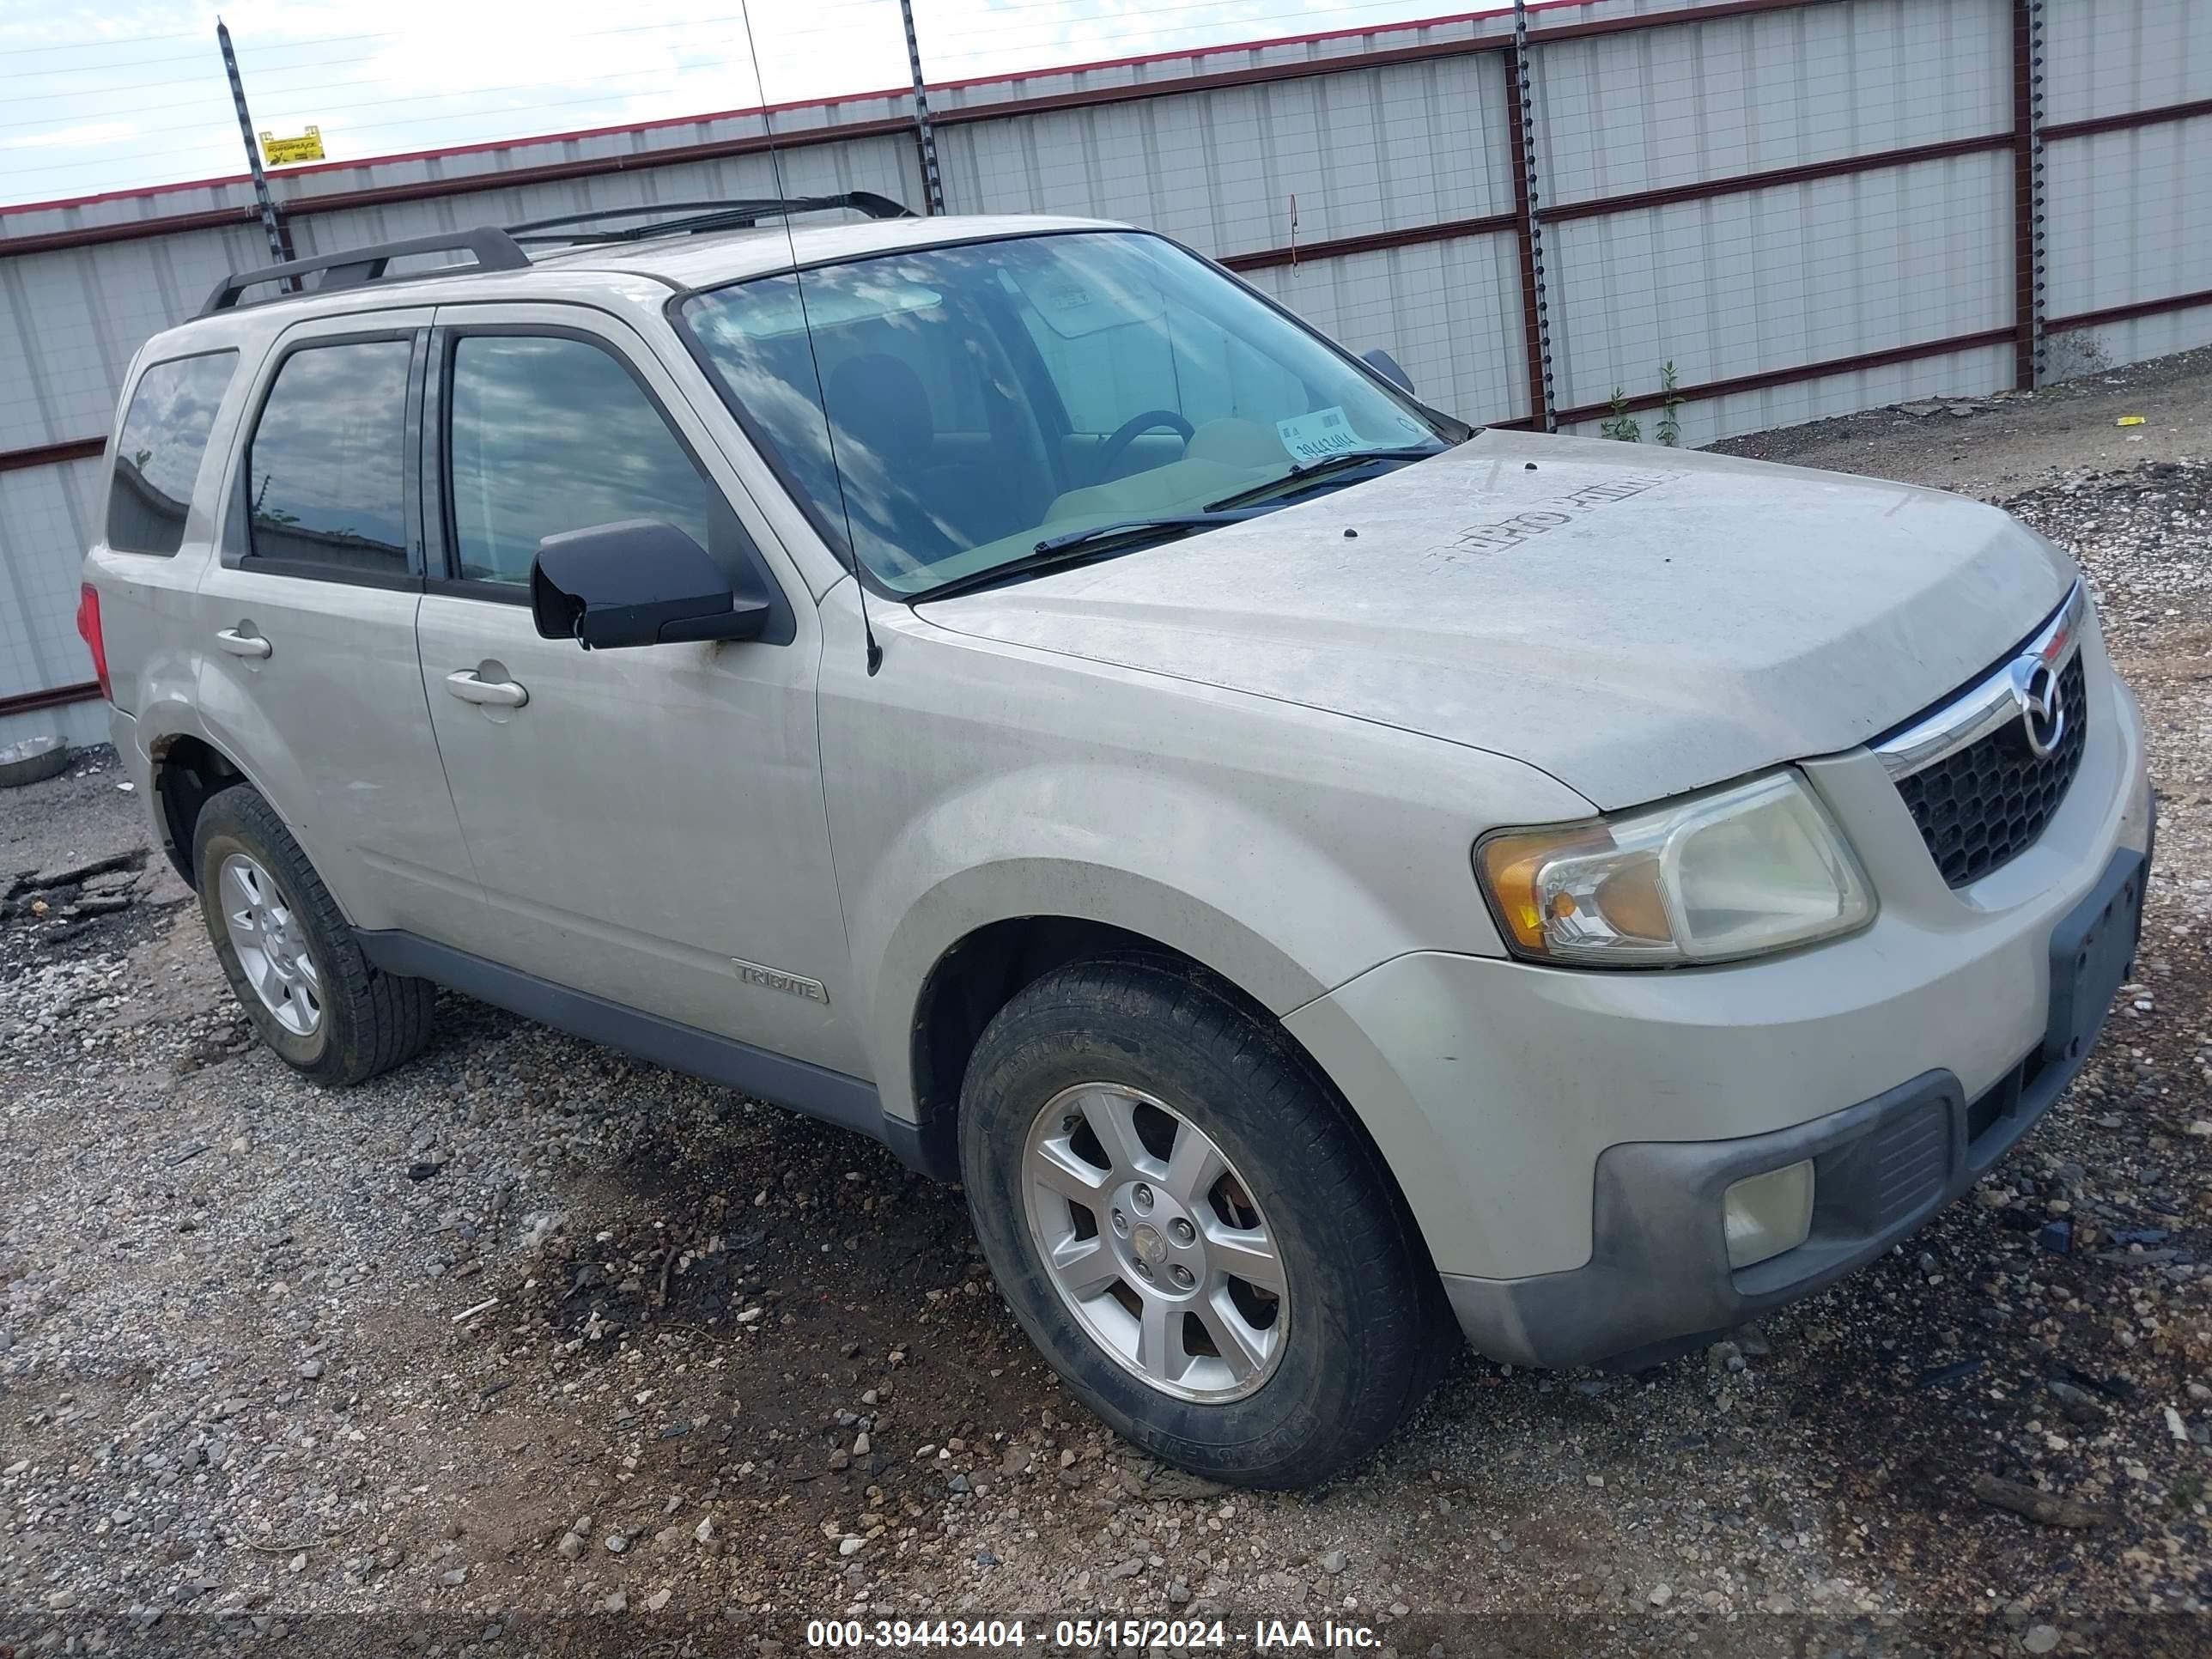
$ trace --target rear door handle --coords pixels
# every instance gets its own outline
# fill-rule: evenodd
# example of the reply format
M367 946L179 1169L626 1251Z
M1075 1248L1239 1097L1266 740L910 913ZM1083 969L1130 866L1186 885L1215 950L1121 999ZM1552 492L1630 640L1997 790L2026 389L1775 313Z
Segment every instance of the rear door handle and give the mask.
M512 681L488 681L481 678L475 670L462 670L445 676L445 685L452 695L467 702L505 708L520 708L528 702L528 694L525 686Z
M265 659L270 656L272 649L270 642L265 638L244 634L234 629L227 629L217 632L216 638L222 649L235 656L250 659Z

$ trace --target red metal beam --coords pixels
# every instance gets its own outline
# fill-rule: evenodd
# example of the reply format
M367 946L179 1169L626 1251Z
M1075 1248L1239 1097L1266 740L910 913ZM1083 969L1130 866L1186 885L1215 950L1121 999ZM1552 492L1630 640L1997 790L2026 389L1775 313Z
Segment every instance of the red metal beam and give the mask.
M0 236L0 258L63 250L205 229L251 224L258 221L258 210L250 207L233 207L140 220L87 226L21 236Z
M1547 222L1604 216L1705 199L1893 167L1899 167L2010 148L2014 143L2013 134L2007 132L1863 154L1765 171L1546 206L1540 216Z
M1499 214L1315 241L1294 247L1279 246L1221 256L1217 262L1230 270L1243 271L1289 265L1303 260L1326 258L1512 230L1517 222L1513 214Z
M2205 117L2212 115L2212 98L2189 102L2057 124L2045 124L2041 131L2045 143Z
M2152 315L2163 314L2203 306L2212 306L2212 289L2192 293L2130 303L2047 320L2045 325L2046 334L2058 331L2098 326Z
M1581 38L1637 31L1656 27L1726 20L1729 18L1805 8L1814 4L1837 3L1838 0L1724 0L1723 3L1685 7L1677 10L1644 13L1596 21L1532 28L1528 34L1532 44L1540 45Z
M1072 75L1137 68L1158 63L1187 63L1202 58L1327 43L1355 38L1367 39L1462 23L1499 21L1498 0L1492 0L1480 10L1362 25L1313 33L1156 52L1139 56L1059 65L1046 70L1012 74L1003 72L932 84L931 91L952 90L997 84L1038 75ZM1531 0L1527 8L1530 14L1589 7L1601 0ZM902 88L880 96L902 97L906 89Z
M301 197L278 204L286 217L300 217L495 191L757 154L809 148L847 140L911 135L915 126L910 118L902 116L778 132L772 139L765 133L601 157L580 158L501 171L467 173L443 179ZM933 112L933 124L944 124Z
M106 438L93 438L0 452L0 472L28 469L99 457L105 450Z
M1621 407L1626 411L1659 407L1672 398L1686 402L1699 401L1990 346L2012 343L2015 331L2008 326L1726 380L1678 387L1674 392L1655 392L1626 398ZM1562 425L1601 418L1615 411L1609 401L1559 411L1558 419Z
M88 682L37 691L0 696L0 716L27 713L85 702L100 700L102 694L97 682Z

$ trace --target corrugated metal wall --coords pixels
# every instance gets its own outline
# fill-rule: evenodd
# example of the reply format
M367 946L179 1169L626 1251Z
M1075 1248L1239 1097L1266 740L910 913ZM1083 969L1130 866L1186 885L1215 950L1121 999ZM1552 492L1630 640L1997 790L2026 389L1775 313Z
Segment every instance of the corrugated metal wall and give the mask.
M2053 338L2049 369L2055 379L2212 343L2212 5L2200 0L2048 0L2049 290L2046 310L2054 318L2094 316L2187 293L2206 302L2185 310L2164 309L2067 331ZM2062 137L2070 126L2090 126L2148 108L2194 108L2200 112L2182 119Z
M1557 284L1558 402L1568 410L1606 404L1614 389L1648 393L1668 362L1689 387L2004 328L2012 316L2008 155L1993 150L1559 222L1546 234ZM2008 0L1859 0L1855 3L1749 15L1722 24L1577 40L1544 52L1539 83L1539 165L1550 208L2008 132L2011 120ZM2008 383L2009 356L1984 349L1693 404L1682 410L1683 440L1694 445L1750 428L1799 422L1928 391L1986 391Z
M1940 392L1972 393L2124 362L2212 340L2212 6L2187 0L1560 0L1531 8L1525 64L1507 15L1446 21L933 88L942 173L950 210L1086 213L1153 226L1217 258L1356 349L1391 349L1431 400L1469 417L1595 431L1617 391L1653 435L1663 364L1674 365L1684 443ZM90 678L73 625L78 553L94 532L103 438L129 358L145 337L191 313L222 273L268 259L242 180L0 214L0 703ZM283 173L274 183L300 253L598 207L772 191L761 114L752 112ZM922 196L908 99L884 94L775 112L784 186L799 193L864 188L916 203ZM0 714L0 741L58 726L80 741L99 735L96 704ZM2045 214L2039 238L2022 210L2039 190Z

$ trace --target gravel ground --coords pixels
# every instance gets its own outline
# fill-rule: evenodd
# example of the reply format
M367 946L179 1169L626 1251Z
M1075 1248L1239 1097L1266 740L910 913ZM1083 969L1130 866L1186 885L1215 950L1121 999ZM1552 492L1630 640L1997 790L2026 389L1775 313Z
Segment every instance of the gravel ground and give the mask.
M2206 1016L2212 807L2211 360L2203 354L2031 398L1865 416L1737 444L1745 452L1987 492L2075 550L2096 582L2112 645L2143 702L2164 811L2139 977L2067 1098L1970 1199L1843 1286L1711 1350L1638 1377L1516 1372L1467 1358L1402 1436L1350 1479L1301 1497L1217 1490L1133 1455L1059 1389L995 1297L955 1193L930 1187L860 1140L450 997L427 1055L362 1091L319 1093L246 1039L189 902L109 766L0 796L0 1651L202 1650L219 1642L464 1651L751 1652L803 1648L807 1618L1027 1617L1032 1645L1056 1617L1131 1613L1229 1619L1232 1645L1259 1618L1352 1622L1395 1653L2202 1652L2212 1393L2212 1033ZM2039 1492L2039 1520L1991 1504L1992 1480Z

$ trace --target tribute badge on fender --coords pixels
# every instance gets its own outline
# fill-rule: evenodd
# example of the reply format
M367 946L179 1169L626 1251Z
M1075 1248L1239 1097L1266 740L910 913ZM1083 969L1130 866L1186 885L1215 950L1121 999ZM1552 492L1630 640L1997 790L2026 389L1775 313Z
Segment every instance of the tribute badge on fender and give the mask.
M791 974L744 959L732 958L740 981L747 984L786 994L826 1005L829 1000L826 988L818 981L805 976Z

